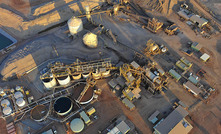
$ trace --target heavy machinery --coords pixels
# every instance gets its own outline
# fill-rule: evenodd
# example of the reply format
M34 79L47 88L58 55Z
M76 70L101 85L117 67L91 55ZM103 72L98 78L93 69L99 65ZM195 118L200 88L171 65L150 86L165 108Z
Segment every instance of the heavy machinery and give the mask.
M169 26L165 29L165 33L167 33L169 35L177 35L179 32L179 28L176 24L172 24L174 25Z
M148 40L146 44L146 48L145 48L143 53L148 57L152 55L156 55L159 54L164 53L168 50L167 49L164 45L159 46L159 45L155 43L155 40L154 42L151 38L150 40Z
M148 19L148 22L146 27L144 28L146 28L152 32L155 33L159 32L157 31L160 30L162 27L163 25L164 24L157 19L155 18L150 19L152 18Z

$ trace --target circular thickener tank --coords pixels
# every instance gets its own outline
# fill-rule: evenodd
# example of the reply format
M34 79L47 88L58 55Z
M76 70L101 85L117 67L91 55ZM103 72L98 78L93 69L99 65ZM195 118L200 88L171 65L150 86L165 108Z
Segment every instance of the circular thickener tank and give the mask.
M46 88L49 89L57 85L56 80L53 76L52 78L50 78L42 79L42 81Z
M96 48L98 44L98 39L96 34L92 33L88 32L90 33L85 34L83 37L83 41L85 45L91 48Z
M14 95L15 99L22 98L23 96L23 95L19 90L17 93L16 91Z
M74 35L83 30L83 23L81 19L80 18L72 17L73 18L69 19L67 23L68 23L69 30L71 35Z
M90 103L93 99L94 93L94 88L90 86L87 90L85 94L82 96L80 100L77 100L79 97L81 93L84 89L86 85L87 84L82 83L80 84L74 88L74 91L73 96L77 103L82 104L86 104Z
M71 130L75 133L80 133L84 128L84 123L80 118L76 118L71 121L70 126Z
M10 105L10 101L7 99L5 99L1 101L1 106L4 107L8 107Z
M54 105L54 109L57 113L57 114L61 115L65 115L69 113L72 109L73 108L73 104L71 100L69 98L65 97L60 97L62 98L58 98L55 102Z
M3 113L4 115L8 115L12 113L12 109L10 107L7 107L3 108Z
M61 85L65 85L69 84L71 80L69 75L65 76L59 77L57 79L59 84Z
M16 100L16 104L20 107L23 107L25 104L25 100L22 98L20 98Z
M39 105L35 106L31 111L31 115L30 113L32 119L36 121L43 121L47 116L48 112L48 108L44 105Z

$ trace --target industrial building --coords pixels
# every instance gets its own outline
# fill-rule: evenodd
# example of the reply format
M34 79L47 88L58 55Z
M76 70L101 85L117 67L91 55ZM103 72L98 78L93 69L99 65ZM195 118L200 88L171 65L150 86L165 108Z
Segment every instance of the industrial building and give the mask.
M207 24L208 22L209 21L205 19L200 17L199 15L192 15L190 18L190 20L194 23L199 27L201 27Z
M163 119L157 123L154 127L154 133L157 134L188 134L193 127L191 125L185 118L189 113L184 109L183 110L182 106L179 106L171 112L165 119Z
M198 96L202 91L197 87L189 81L187 81L187 82L183 84L184 88L185 88L195 96Z

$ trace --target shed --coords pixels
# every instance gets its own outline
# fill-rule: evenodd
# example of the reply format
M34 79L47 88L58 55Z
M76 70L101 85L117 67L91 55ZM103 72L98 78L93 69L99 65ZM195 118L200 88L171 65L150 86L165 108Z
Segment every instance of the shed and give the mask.
M131 110L133 110L135 107L135 105L130 101L126 98L125 97L122 101L122 103L123 103Z
M198 77L195 77L191 75L188 79L190 81L194 84L197 84L199 82L197 78Z
M209 21L205 19L200 17L199 15L192 15L190 18L190 20L198 25L198 27L201 27L207 24L208 22Z
M202 46L197 42L193 42L191 46L192 49L196 51L200 51L202 48Z
M201 90L189 81L187 81L187 82L183 84L183 86L196 96L200 93L201 93Z
M179 80L181 77L182 76L178 74L175 70L171 69L169 72L170 75L178 81L179 81Z
M147 119L154 124L158 121L158 120L157 116L161 113L157 110Z
M87 113L89 116L95 113L96 111L94 107L92 107L86 111L88 112Z
M176 62L176 66L185 71L189 69L189 67L184 64L184 63L179 60Z
M204 53L200 58L203 62L206 62L210 57L208 54Z
M192 63L188 61L185 57L183 57L179 60L182 62L187 66L190 68L191 66L192 68Z
M81 112L80 113L80 117L84 120L85 124L88 124L92 121L90 119L84 111L83 111Z
M178 15L186 20L189 20L190 19L188 15L183 11L181 11L177 12Z

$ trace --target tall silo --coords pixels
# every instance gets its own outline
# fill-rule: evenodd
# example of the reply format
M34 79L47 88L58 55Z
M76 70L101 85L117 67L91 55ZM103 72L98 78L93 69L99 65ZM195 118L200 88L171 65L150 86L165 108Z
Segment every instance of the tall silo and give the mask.
M67 23L68 23L68 25L70 32L71 35L74 35L83 30L83 23L81 19L80 18L72 17L73 18L69 19Z

